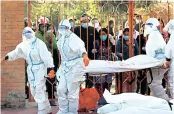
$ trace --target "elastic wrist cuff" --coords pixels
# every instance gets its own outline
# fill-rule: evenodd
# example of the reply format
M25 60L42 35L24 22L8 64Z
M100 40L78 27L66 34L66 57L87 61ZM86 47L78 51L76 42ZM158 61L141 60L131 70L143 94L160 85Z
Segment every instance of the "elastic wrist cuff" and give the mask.
M8 54L6 57L5 55L5 60L8 60L9 58Z
M165 60L170 62L172 60L169 58L165 58L167 59Z

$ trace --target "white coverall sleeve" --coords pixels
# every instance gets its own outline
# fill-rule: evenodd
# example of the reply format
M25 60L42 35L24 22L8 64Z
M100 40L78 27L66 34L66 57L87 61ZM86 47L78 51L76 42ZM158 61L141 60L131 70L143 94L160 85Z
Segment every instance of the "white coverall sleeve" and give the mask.
M42 60L47 67L47 68L51 68L54 67L53 60L53 58L51 54L48 50L44 42L42 40L39 44L39 50L40 56Z
M77 52L81 57L83 53L87 53L84 42L78 37L75 35L71 35L74 37L71 37L69 44L70 48L75 52Z
M173 47L174 39L173 41L174 37L174 34L172 34L166 46L165 50L165 54L166 58L171 59L172 57L171 53L172 55L172 51L171 51Z
M15 50L12 51L7 54L9 62L10 61L12 61L20 58L24 58L24 54L23 53L20 45L22 44L18 44L15 49Z

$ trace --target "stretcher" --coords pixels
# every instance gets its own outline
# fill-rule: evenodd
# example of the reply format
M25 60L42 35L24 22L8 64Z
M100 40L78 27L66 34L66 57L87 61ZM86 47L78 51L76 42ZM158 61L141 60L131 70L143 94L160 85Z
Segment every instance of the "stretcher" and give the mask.
M150 68L155 67L161 67L163 65L164 61L156 59L150 56L146 55L137 55L139 56L135 56L128 59L124 61L113 61L97 60L92 60L90 61L88 66L86 68L86 73L92 74L107 73L117 73L122 72L135 71L137 70Z

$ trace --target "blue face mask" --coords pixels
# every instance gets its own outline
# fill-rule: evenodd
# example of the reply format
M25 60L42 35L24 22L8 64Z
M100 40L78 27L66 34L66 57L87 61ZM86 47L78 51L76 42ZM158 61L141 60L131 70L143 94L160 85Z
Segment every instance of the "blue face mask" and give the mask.
M106 35L103 35L99 37L102 39L100 40L104 41L108 38L107 37Z
M129 36L123 36L124 40L129 40Z
M80 25L84 28L87 28L87 23L83 23Z
M73 22L70 22L71 27L75 26L74 25Z

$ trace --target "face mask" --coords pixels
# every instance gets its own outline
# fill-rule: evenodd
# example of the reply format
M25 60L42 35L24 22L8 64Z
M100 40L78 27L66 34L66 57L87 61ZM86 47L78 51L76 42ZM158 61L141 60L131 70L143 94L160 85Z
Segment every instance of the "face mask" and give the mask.
M125 41L129 40L129 36L123 36L124 40L127 40Z
M60 29L58 30L59 34L59 35L64 36L66 35L66 30L64 29Z
M107 37L106 35L103 35L99 37L102 39L100 40L104 41L108 38Z
M115 27L113 26L115 25L110 25L111 28Z
M87 23L83 23L80 25L84 28L87 28Z
M23 36L27 39L32 39L30 38L34 37L34 35L32 31L28 30L24 30L23 32Z
M136 19L136 23L140 23L141 21L142 20Z
M75 26L74 25L73 22L70 22L71 27Z
M95 28L98 28L99 27L99 23L94 23Z

